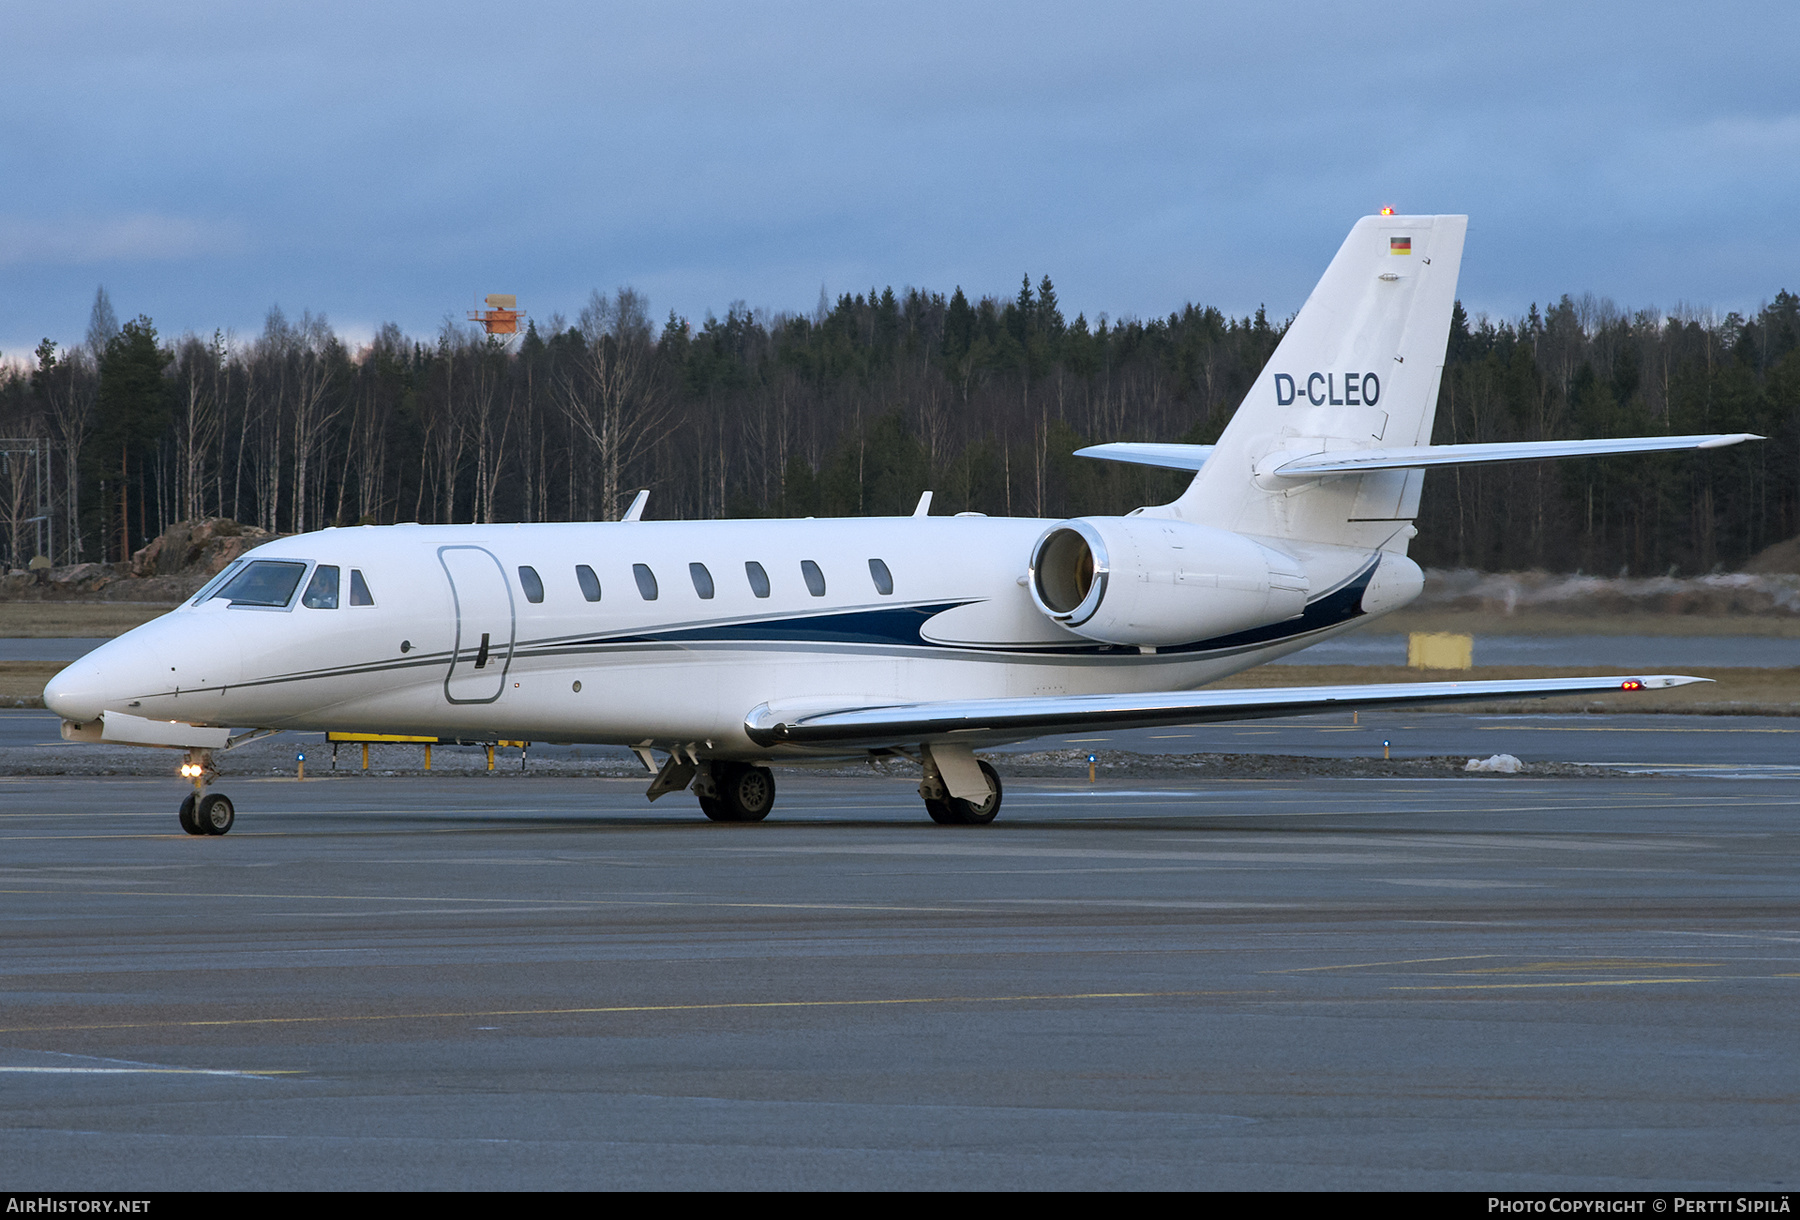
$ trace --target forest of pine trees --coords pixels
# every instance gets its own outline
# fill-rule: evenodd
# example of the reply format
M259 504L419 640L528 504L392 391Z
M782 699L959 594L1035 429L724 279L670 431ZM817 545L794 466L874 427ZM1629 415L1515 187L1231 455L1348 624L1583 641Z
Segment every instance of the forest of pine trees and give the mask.
M808 317L732 308L697 325L672 314L659 326L639 293L595 294L573 322L554 316L507 344L450 322L428 343L388 326L355 351L320 317L272 312L255 338L160 334L148 316L120 324L102 290L85 343L66 348L45 339L31 359L0 364L0 532L8 566L22 566L47 538L56 563L120 560L177 520L225 516L283 533L359 523L616 519L639 487L651 488L651 518L904 514L929 487L936 511L1043 516L1122 511L1178 494L1182 475L1072 458L1074 448L1107 440L1213 441L1279 340L1283 326L1198 305L1151 320L1065 319L1048 276L1009 299L886 289L842 297ZM1624 311L1586 296L1506 321L1455 314L1433 440L1442 443L1749 430L1771 439L1717 452L1437 471L1427 478L1415 557L1428 566L1642 573L1713 571L1800 532L1800 299L1784 290L1754 316ZM39 437L35 462L21 444Z

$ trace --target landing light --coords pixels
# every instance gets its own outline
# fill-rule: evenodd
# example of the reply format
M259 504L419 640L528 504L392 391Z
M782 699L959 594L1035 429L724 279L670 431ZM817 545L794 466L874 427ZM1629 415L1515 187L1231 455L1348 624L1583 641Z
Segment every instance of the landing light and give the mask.
M202 765L185 763L180 766L180 774L185 778L198 778L203 772Z
M1621 690L1630 691L1645 689L1644 684L1641 680L1633 679L1624 681L1621 685Z

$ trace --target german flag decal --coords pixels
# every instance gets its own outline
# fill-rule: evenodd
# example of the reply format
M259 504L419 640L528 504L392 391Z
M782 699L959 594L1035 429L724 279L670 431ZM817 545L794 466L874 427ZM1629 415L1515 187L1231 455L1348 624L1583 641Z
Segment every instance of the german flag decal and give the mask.
M1390 254L1395 255L1411 255L1411 237L1390 237Z

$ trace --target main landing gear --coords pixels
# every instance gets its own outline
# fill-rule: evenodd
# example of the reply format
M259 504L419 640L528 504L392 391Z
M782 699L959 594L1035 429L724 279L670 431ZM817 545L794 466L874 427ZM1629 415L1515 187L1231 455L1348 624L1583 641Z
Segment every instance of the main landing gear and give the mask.
M1003 788L996 770L985 761L976 760L966 746L925 746L921 751L925 772L919 791L932 822L943 825L986 825L994 820L1001 808Z
M184 777L191 779L195 790L185 798L179 809L178 817L181 828L190 835L224 835L231 829L235 818L234 806L230 799L221 793L205 793L204 788L216 774L211 763L211 750L190 750L181 770Z
M750 823L763 821L773 808L777 786L769 768L745 762L698 758L690 751L685 754L673 750L660 767L646 794L650 800L691 787L706 818L716 822ZM1002 804L1002 781L993 766L974 757L968 746L939 743L920 747L924 776L918 791L933 822L945 825L986 825L995 820ZM648 766L649 746L637 750Z
M676 749L662 765L646 794L651 802L669 793L692 787L702 810L709 819L718 822L759 822L767 817L775 801L776 788L773 774L768 768L740 762L694 757L690 749L686 758ZM645 748L638 751L647 765L650 761Z
M702 810L709 819L718 822L759 822L766 818L774 805L776 790L773 774L768 768L741 763L712 761L699 768L694 783L694 789Z

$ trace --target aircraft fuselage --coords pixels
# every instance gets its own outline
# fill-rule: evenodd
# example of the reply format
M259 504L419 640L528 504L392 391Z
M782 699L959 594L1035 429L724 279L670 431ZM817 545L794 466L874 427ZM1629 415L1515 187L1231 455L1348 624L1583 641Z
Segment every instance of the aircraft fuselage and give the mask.
M700 749L712 757L759 759L799 753L795 747L758 747L744 734L745 713L764 702L854 706L919 699L977 699L1190 689L1305 646L1411 598L1418 571L1404 556L1338 547L1297 547L1318 592L1300 619L1156 650L1091 641L1048 619L1033 602L1024 580L1034 543L1054 521L965 517L364 527L299 534L261 547L246 558L299 564L285 605L258 607L207 594L87 655L52 682L46 701L70 721L93 721L104 711L198 724ZM337 569L332 605L306 604L320 567Z

